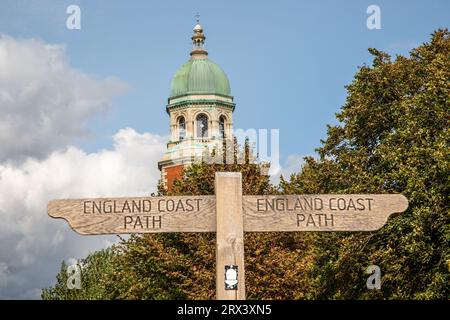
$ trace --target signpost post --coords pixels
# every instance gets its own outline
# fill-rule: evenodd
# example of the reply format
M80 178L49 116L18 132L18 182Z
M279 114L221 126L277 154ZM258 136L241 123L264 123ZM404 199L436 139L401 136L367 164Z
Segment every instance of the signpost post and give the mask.
M179 232L216 232L216 298L222 300L245 300L244 232L299 231L372 231L380 229L386 222L391 214L404 212L408 206L408 200L401 194L305 195L280 195L242 196L242 177L240 172L217 172L215 179L216 196L182 196L160 197L69 199L53 200L48 203L48 214L54 218L64 218L75 231L83 235L96 234Z

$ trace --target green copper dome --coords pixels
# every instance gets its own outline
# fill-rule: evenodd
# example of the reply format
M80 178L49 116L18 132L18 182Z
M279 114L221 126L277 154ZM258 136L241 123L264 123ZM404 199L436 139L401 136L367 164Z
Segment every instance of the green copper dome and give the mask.
M180 68L176 73L172 81L171 90L171 97L173 97L188 94L217 94L231 96L229 81L224 71L215 63L205 57L202 59L191 59Z

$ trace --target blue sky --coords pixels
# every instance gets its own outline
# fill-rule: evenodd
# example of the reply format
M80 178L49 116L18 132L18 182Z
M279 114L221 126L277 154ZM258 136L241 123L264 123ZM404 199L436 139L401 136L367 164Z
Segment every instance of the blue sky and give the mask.
M194 15L198 12L207 37L206 44L211 59L220 65L228 75L236 104L234 125L240 128L279 128L281 157L291 154L307 155L312 153L326 133L326 124L335 124L334 115L344 103L346 95L344 86L350 83L358 66L371 62L367 47L375 47L393 54L405 54L413 47L429 39L429 34L437 28L448 26L449 1L360 1L188 1L40 1L2 0L0 15L0 32L17 38L39 38L48 43L62 43L66 45L67 54L73 67L95 77L115 76L132 85L132 91L114 101L114 111L90 121L91 137L75 142L89 152L112 145L112 136L118 129L129 126L140 132L168 133L168 119L165 110L171 79L176 70L189 58L191 30L194 24ZM65 26L67 15L65 11L69 4L79 4L82 13L81 30L68 30ZM377 4L381 9L382 30L370 30L366 28L367 6Z

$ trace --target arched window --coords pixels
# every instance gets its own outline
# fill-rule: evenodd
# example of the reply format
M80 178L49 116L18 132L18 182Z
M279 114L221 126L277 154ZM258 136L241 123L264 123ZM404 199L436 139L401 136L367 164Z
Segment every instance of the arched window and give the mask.
M204 114L199 114L196 118L197 133L197 137L200 138L204 138L208 137L208 117Z
M178 126L179 140L184 140L186 133L186 127L185 118L182 116L178 118Z
M219 131L220 137L221 139L225 139L226 136L225 131L225 118L224 116L220 116L219 119Z

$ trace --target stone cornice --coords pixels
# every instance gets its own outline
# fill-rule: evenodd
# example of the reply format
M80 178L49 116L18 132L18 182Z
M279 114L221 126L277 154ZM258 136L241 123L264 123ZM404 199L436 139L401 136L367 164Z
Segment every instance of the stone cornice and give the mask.
M222 101L214 99L204 99L200 100L192 100L182 101L175 103L166 105L166 110L168 114L170 112L169 111L191 106L194 107L202 107L200 106L209 107L207 106L222 107L227 108L233 112L235 108L235 103L231 102Z

